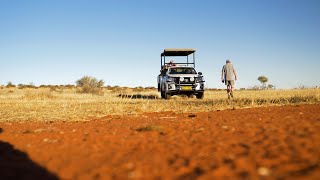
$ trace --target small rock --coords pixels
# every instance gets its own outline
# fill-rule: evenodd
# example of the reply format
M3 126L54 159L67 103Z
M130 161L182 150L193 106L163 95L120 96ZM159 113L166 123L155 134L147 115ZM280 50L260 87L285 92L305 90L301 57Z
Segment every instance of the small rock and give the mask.
M228 126L223 125L222 128L224 129L228 129Z
M264 167L260 167L259 169L258 167L258 174L262 176L269 176L270 174L270 170L268 168Z
M206 129L202 127L195 130L197 132L201 132L205 130Z
M34 130L34 133L40 133L45 132L45 129L38 129Z

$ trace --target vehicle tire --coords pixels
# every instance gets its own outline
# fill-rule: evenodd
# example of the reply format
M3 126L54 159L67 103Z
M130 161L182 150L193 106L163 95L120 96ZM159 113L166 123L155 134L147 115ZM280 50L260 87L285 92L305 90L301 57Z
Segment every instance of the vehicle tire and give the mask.
M164 91L165 99L169 100L171 97L171 95L165 92Z
M198 92L200 93L196 94L197 99L203 99L204 95L204 92Z
M165 91L164 93L161 89L161 98L164 99L165 99Z

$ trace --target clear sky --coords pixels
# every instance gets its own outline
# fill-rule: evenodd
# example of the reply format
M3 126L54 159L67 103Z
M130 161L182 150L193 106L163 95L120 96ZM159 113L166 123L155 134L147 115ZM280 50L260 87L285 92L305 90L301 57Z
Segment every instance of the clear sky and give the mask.
M156 86L157 78L160 68L160 53L166 48L196 48L196 56L197 70L203 72L208 88L224 88L220 80L221 68L227 58L231 59L237 70L239 79L236 83L237 88L245 88L259 85L258 76L263 75L269 77L269 83L274 85L278 88L293 88L303 85L311 87L320 85L320 0L314 0L166 0L156 1L146 0L0 0L0 84L5 85L10 81L16 84L28 84L32 82L36 85L47 84L73 84L84 75L94 76L105 81L105 85L134 87L139 86Z

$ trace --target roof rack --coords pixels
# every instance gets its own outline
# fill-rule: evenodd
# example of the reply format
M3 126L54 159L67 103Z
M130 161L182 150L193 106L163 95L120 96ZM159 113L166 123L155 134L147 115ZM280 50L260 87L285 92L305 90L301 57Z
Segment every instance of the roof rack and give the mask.
M169 64L170 63L166 63L166 57L169 56L186 56L187 58L187 62L185 63L176 63L174 64L187 65L185 66L193 65L194 69L195 67L195 49L187 48L166 48L168 49L164 49L164 50L161 54L161 68L165 65ZM189 62L189 55L193 55L193 61L191 62Z

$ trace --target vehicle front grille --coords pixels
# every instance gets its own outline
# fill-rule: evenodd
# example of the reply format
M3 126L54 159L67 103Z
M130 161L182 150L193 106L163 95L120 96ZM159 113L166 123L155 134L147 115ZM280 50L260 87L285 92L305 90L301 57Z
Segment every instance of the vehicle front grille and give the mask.
M174 78L174 82L178 84L190 84L194 83L194 81L190 81L190 77L183 78L185 79L182 81L180 81L180 78L176 77L178 78Z
M179 78L174 78L174 82L178 84L179 84Z

